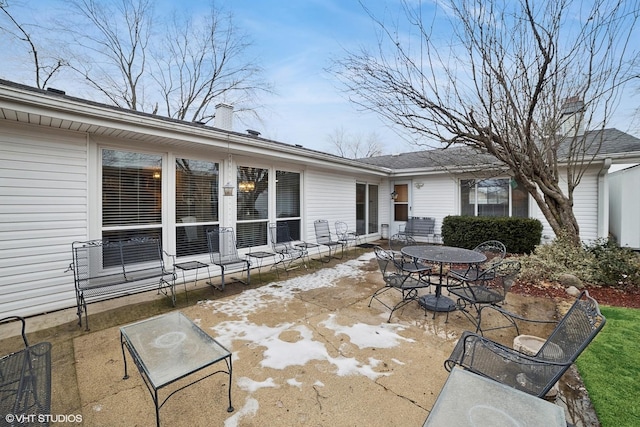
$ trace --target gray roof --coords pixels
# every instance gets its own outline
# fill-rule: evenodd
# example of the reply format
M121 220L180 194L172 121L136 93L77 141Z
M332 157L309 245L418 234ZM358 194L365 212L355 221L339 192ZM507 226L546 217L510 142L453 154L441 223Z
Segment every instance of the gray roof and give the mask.
M381 166L396 170L416 169L437 170L446 167L462 168L495 166L499 165L496 159L492 156L473 148L456 146L445 149L435 149L358 159L359 161L372 165ZM617 160L629 158L635 158L633 162L640 161L640 139L614 128L585 132L587 151L591 154L598 150L598 141L603 141L596 158L601 159L609 157Z

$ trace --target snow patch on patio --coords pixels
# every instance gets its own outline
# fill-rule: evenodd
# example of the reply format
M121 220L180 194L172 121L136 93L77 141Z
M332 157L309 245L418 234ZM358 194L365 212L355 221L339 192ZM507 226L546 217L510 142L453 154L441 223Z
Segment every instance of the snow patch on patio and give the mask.
M356 345L361 349L366 348L391 348L397 346L399 341L412 342L416 340L405 338L398 334L406 328L398 324L385 323L378 325L371 325L359 323L349 326L343 326L338 324L335 319L335 314L330 314L328 319L319 324L334 331L336 336L343 334L349 336L350 342Z
M247 377L240 377L237 381L237 386L241 389L252 393L262 388L278 388L279 386L274 382L273 378L270 377L265 380L261 382L255 381Z
M244 405L241 409L236 411L233 415L225 420L224 425L226 427L237 427L241 418L247 416L255 416L259 408L259 402L255 399L249 396L246 400Z
M231 298L225 298L217 300L210 300L200 301L199 304L211 308L217 312L226 314L230 317L234 316L245 317L266 307L275 300L281 303L291 300L296 293L326 287L334 287L341 278L359 278L362 274L360 267L368 263L376 255L370 251L355 259L339 264L331 268L324 268L316 272L273 283L269 285L247 290Z

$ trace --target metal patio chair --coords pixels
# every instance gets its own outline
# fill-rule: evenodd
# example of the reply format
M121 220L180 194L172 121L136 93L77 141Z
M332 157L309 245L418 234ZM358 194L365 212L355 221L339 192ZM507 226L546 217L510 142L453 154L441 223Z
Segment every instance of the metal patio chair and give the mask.
M345 243L346 242L335 239L330 230L329 224L327 220L316 220L314 223L315 234L317 243L328 248L330 250L325 262L329 262L331 258L342 259L344 255ZM337 258L336 254L339 247L341 250L341 256Z
M506 254L506 248L504 244L497 240L489 240L477 245L473 250L480 253L483 253L487 258L485 262L481 264L472 264L465 268L451 268L448 273L448 277L458 281L477 281L481 274L485 280L488 279L487 274L483 274L484 270L489 270L498 263L502 262Z
M374 250L376 257L385 285L376 291L372 296L368 306L370 307L374 299L381 303L382 305L391 310L387 322L390 322L392 316L395 311L413 301L417 301L419 289L427 288L431 285L428 280L424 280L424 276L414 276L415 272L403 270L402 265L397 263L397 260L391 252L386 250L379 246L375 246ZM399 292L401 296L397 303L390 305L379 297L390 290L394 290Z
M335 227L337 240L344 242L346 249L351 245L355 248L360 243L358 234L354 231L350 230L346 222L342 221L335 221Z
M281 257L273 266L276 270L277 273L282 266L287 275L289 270L297 267L294 263L299 260L307 267L305 259L308 257L308 249L294 245L295 241L291 237L289 228L287 223L270 223L268 227L270 239L273 251Z
M533 395L543 398L605 325L606 319L600 312L598 303L585 291L580 294L566 314L559 322L535 355L528 355L469 331L463 333L453 351L443 365L450 372L456 364L465 369ZM504 316L510 318L518 333L516 320L531 321L496 306L485 306L481 310L488 309L497 310Z
M503 261L486 270L481 270L478 274L474 274L472 280L468 278L460 280L458 286L449 286L448 292L457 297L456 308L462 312L476 327L476 332L480 331L480 310L485 305L498 305L504 302L508 293L521 269L520 261ZM473 313L468 309L474 309Z
M208 231L207 236L209 251L211 263L221 268L221 289L224 290L225 282L225 274L229 272L240 271L247 271L247 280L246 284L250 284L250 262L246 259L239 256L237 249L235 230L231 227L219 227L219 228Z

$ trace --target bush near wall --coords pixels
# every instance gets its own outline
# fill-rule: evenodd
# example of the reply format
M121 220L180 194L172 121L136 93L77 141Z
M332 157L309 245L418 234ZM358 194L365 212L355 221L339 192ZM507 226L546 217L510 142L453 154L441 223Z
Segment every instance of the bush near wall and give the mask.
M498 240L505 244L508 253L516 254L531 253L541 241L543 225L538 219L505 217L446 216L443 221L441 232L444 245L460 247L472 249L479 244L488 240Z

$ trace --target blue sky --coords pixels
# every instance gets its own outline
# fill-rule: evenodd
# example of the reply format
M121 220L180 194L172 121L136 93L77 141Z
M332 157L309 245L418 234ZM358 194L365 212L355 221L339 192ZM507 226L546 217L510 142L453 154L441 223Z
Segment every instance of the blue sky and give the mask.
M353 135L367 136L373 132L377 134L387 153L416 150L380 121L376 115L362 112L354 105L348 102L338 89L331 75L325 71L332 59L343 54L344 50L354 50L362 46L375 47L376 35L373 23L356 0L257 1L253 0L236 0L227 2L228 7L234 12L236 21L251 34L267 73L267 78L275 83L277 95L266 100L266 110L263 114L264 122L254 125L265 137L297 144L316 149L329 149L328 135L341 127ZM385 7L397 8L398 1L379 1L373 2L375 10L382 13Z
M216 4L233 13L235 24L249 35L253 42L250 55L258 58L265 71L265 79L273 84L276 93L262 98L261 121L235 122L235 130L242 132L249 128L259 131L263 137L323 151L332 151L328 136L343 127L351 136L368 137L372 132L377 135L385 154L419 150L390 129L376 114L362 112L342 95L333 78L325 69L330 66L332 58L343 56L345 50L356 51L361 45L374 49L377 45L376 27L357 0L216 0ZM640 136L629 124L632 120L631 112L639 105L629 95L616 117L618 122L611 122L610 126ZM206 13L210 0L154 0L157 9L170 8L179 5L187 11ZM365 2L376 16L389 18L400 14L400 0L370 0ZM43 18L54 10L52 0L12 0L29 5L28 12ZM17 81L26 82L16 75L18 68L9 61L1 61L0 66L0 78ZM67 93L83 97L78 93L73 93L73 88L65 87ZM424 0L422 4L431 7L430 0Z

